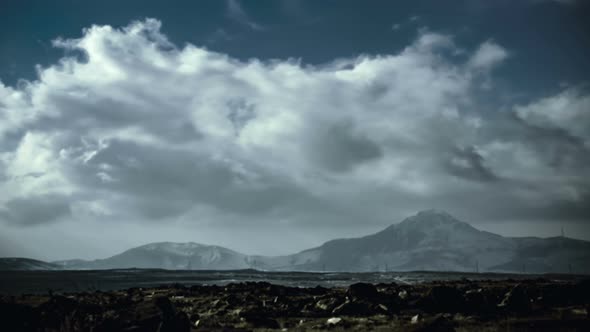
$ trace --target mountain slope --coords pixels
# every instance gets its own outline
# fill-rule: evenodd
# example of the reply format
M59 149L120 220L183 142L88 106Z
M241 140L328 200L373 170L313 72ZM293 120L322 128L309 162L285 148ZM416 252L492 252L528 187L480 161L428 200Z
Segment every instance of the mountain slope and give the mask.
M236 269L244 269L250 267L249 256L222 247L206 245L191 242L185 243L159 242L161 243L153 243L130 249L120 254L108 258L91 261L69 261L55 262L64 268L71 269L106 269L129 268L158 268L175 270L176 269L213 269L217 270Z
M0 258L0 271L15 270L56 270L60 268L57 265L37 260L26 258Z
M449 271L494 271L517 272L522 271L522 263L530 266L529 272L569 272L567 261L576 266L575 272L590 274L590 242L564 238L552 239L524 238L510 238L479 230L464 222L458 220L443 211L429 210L419 213L378 233L359 238L332 240L316 248L283 258L282 261L268 261L267 269L284 269L324 271L367 271L386 270L399 271L422 270Z

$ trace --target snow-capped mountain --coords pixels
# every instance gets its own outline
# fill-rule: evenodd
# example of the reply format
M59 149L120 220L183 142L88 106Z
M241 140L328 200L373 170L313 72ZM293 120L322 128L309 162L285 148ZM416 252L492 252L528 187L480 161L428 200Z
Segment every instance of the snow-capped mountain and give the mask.
M64 269L154 268L173 269L214 269L219 270L252 268L266 270L299 271L405 271L417 270L481 272L493 271L506 272L557 273L590 273L590 242L560 237L542 239L529 237L521 238L505 237L476 229L467 223L460 221L443 211L427 210L418 213L377 233L359 238L331 240L320 246L287 256L250 256L221 247L194 243L153 243L131 249L109 258L92 261L62 261L54 263Z

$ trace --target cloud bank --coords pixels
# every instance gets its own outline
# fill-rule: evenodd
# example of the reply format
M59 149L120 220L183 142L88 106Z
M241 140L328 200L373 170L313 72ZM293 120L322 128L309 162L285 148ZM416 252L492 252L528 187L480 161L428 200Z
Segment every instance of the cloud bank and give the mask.
M458 215L490 221L525 220L584 221L590 216L590 117L590 97L584 90L571 88L524 105L507 105L499 111L481 111L479 96L482 83L493 90L493 69L510 60L510 53L491 39L465 54L450 36L422 30L414 41L398 54L338 59L320 66L305 65L296 59L264 61L253 59L246 62L189 44L181 48L171 43L160 31L160 22L152 18L118 29L108 26L92 26L78 39L57 39L53 44L73 54L50 67L38 68L38 80L13 87L0 84L0 205L0 219L5 225L28 227L74 220L113 223L132 221L149 223L182 222L260 227L280 223L291 227L383 225L422 208L442 208Z

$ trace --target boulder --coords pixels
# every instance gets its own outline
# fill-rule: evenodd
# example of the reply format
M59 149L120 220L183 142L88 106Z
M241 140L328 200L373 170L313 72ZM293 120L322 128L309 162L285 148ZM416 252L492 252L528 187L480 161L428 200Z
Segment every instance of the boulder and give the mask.
M374 299L379 297L379 293L377 289L374 285L366 283L356 283L349 286L346 294L349 298L354 299Z
M398 293L398 297L402 300L406 300L408 297L408 292L406 290L402 290Z
M315 309L319 311L327 312L331 312L338 306L343 303L343 299L335 296L328 296L326 297L320 298L315 304Z
M527 294L525 287L521 284L516 284L510 291L506 293L503 299L499 305L498 303L498 307L507 311L519 313L526 312L531 309L531 302Z
M469 290L465 292L464 297L465 301L465 305L466 311L471 312L480 312L487 311L490 307L487 299L482 289Z
M371 315L376 313L376 309L374 305L365 301L347 301L333 309L332 313L336 315L351 316L362 316Z

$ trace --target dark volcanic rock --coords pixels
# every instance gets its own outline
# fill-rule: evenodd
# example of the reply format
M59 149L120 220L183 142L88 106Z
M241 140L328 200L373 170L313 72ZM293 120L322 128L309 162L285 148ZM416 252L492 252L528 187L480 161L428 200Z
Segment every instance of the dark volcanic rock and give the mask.
M484 289L478 288L480 289L470 290L466 291L464 295L465 305L465 311L470 312L487 312L494 307L495 303L491 304L483 290Z
M363 301L346 301L334 309L332 312L334 315L357 316L365 316L370 315L374 313L374 308L370 303Z
M377 289L374 285L366 283L356 283L349 286L346 294L349 298L354 299L374 299L378 297L379 293Z
M275 320L270 318L263 315L258 315L256 316L251 316L246 319L248 323L252 324L255 328L280 329L280 324Z
M466 280L398 285L381 284L377 287L361 283L345 288L307 288L287 287L265 283L241 283L224 286L163 287L117 291L68 294L62 295L25 295L18 297L0 296L0 331L169 331L210 330L273 330L283 328L292 330L329 329L341 330L444 331L503 330L508 326L525 331L532 331L544 326L564 327L568 330L589 330L590 298L585 296L588 284L535 279L530 281L502 280L470 281Z
M313 295L323 295L329 292L329 289L318 285L319 286L314 287L309 289L309 293Z
M3 330L10 331L35 331L40 327L37 314L32 307L16 303L6 303L0 302L0 322Z
M462 292L452 286L441 285L432 287L428 292L425 298L421 302L424 308L433 312L459 312L465 310L465 301Z
M590 299L590 279L584 279L576 284L575 287L576 299L581 303Z
M499 305L497 306L506 310L517 312L525 312L531 310L531 302L525 288L522 284L517 284L507 293L502 301Z
M456 331L454 327L452 322L448 319L441 315L436 315L436 316L429 318L424 319L420 321L408 330L414 332L452 332Z
M141 302L134 306L110 316L99 325L101 331L116 330L121 329L127 331L190 331L190 323L186 314L177 311L168 298L160 296L156 297L151 300Z
M53 329L60 329L68 325L71 317L71 315L78 305L77 301L59 295L57 296L52 296L49 300L38 307L40 324L43 326L47 326Z
M321 298L314 304L314 309L324 312L330 312L330 313L337 307L344 302L344 299L340 297L336 296L325 296Z

